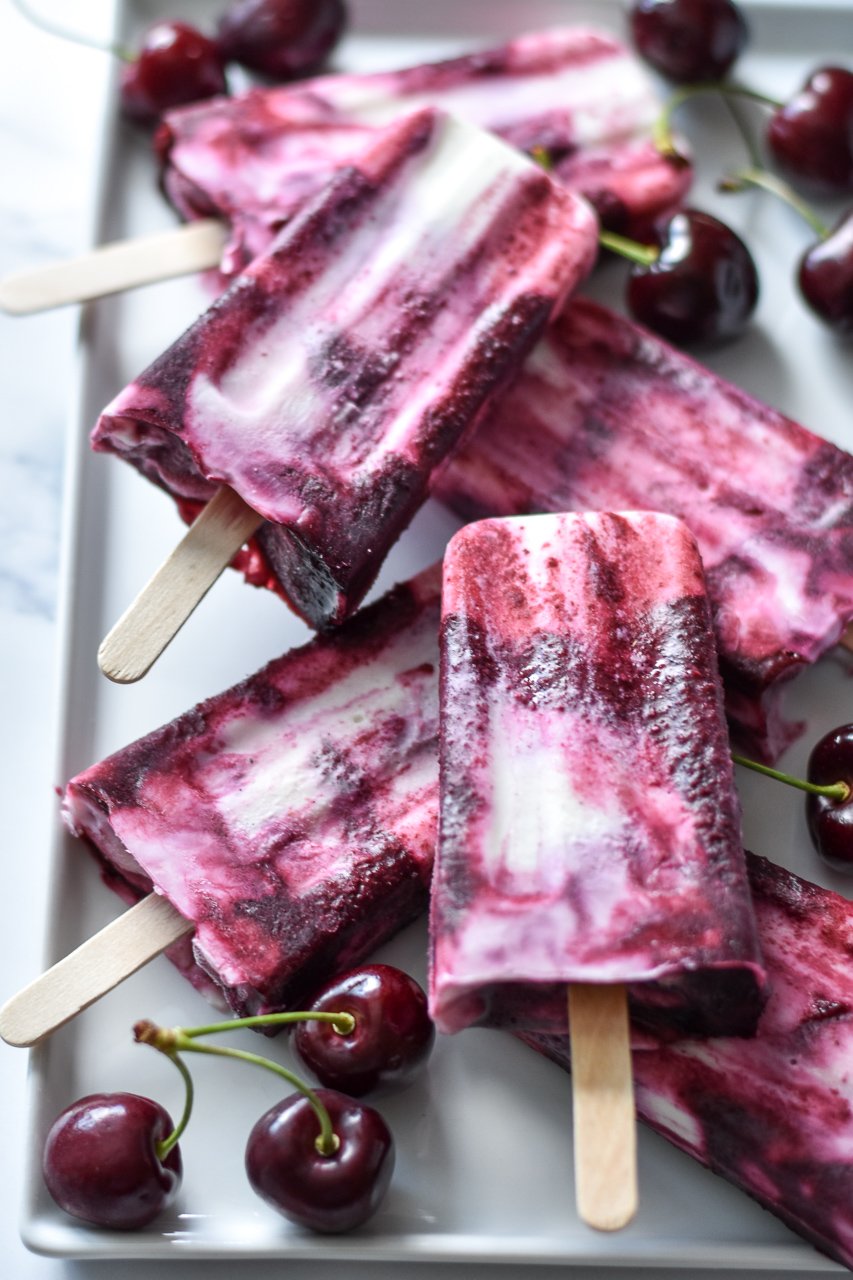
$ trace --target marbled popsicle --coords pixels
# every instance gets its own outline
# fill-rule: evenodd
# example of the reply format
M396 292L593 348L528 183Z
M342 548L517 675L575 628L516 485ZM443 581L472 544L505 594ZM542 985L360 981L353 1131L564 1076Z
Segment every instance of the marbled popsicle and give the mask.
M768 981L769 997L754 1038L683 1039L652 1041L632 1056L638 1116L680 1149L735 1184L829 1256L853 1270L853 903L754 855L747 855L749 877ZM568 1037L524 1035L525 1040L564 1066L569 1066Z
M432 470L459 441L488 401L513 375L552 316L592 266L597 252L597 222L588 204L552 182L539 166L491 135L429 108L389 124L355 165L342 170L194 325L105 409L92 433L93 448L118 454L172 494L188 514L227 484L263 521L253 541L255 580L273 581L295 610L316 628L341 622L362 600L389 549L425 499Z
M441 651L440 823L430 913L430 1006L439 1029L449 1033L476 1024L545 1030L565 1027L567 984L629 984L636 1017L744 1035L752 1031L760 1004L763 975L742 854L740 824L706 591L696 544L683 522L655 513L589 513L486 520L467 526L453 537L444 556Z
M684 519L698 541L707 580L730 724L745 750L765 760L775 759L797 730L782 720L778 703L784 682L835 644L853 613L853 457L706 369L643 328L588 299L577 299L558 318L526 362L522 373L435 480L434 492L467 519L545 511L640 509L666 512Z
M608 229L643 236L652 220L681 203L693 177L689 164L676 165L653 146L650 132L662 105L643 64L625 45L608 34L583 27L567 27L525 34L499 46L440 61L389 72L331 75L291 85L255 88L233 97L211 100L167 113L156 138L164 191L184 218L222 216L231 227L222 270L231 275L268 247L275 231L343 165L354 161L380 123L420 106L434 105L498 135L528 154L541 147L549 154L555 179L590 200Z
M426 908L435 840L437 787L439 570L430 570L388 594L335 631L283 656L243 683L206 702L73 778L65 790L62 814L71 831L87 840L102 863L107 882L127 899L158 890L194 926L192 962L183 943L172 957L199 987L214 985L239 1015L260 1012L297 1003L333 974L357 963Z

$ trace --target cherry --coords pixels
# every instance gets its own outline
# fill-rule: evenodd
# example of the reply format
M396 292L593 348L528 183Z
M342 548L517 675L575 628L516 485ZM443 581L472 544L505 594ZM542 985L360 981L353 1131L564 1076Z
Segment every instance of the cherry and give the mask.
M826 236L806 251L800 261L798 281L803 298L821 321L840 334L853 335L853 210L848 210Z
M342 1034L329 1022L306 1021L296 1024L293 1033L293 1046L302 1062L326 1086L359 1097L377 1088L396 1089L409 1084L428 1060L435 1038L435 1029L428 1015L426 994L415 980L399 969L386 964L373 964L349 972L329 983L312 1001L310 1011L339 1011L352 1014L355 1024L351 1034Z
M846 724L829 731L813 748L808 761L807 777L810 782L822 786L842 782L849 788L849 795L843 801L811 794L806 797L806 815L809 832L816 850L827 863L839 870L853 874L853 724Z
M322 1089L315 1092L329 1114L338 1145L329 1155L318 1150L319 1121L309 1099L301 1094L291 1095L258 1119L248 1139L245 1156L246 1171L253 1189L270 1205L291 1220L317 1231L335 1233L350 1230L367 1220L379 1206L387 1190L394 1167L394 1146L391 1132L378 1112L333 1090Z
M767 143L779 168L793 184L821 196L853 193L853 71L835 66L824 66L813 72L801 90L787 103L774 112L767 129Z
M218 41L221 52L226 61L233 61L273 78L286 80L319 70L342 35L348 17L343 0L234 0L219 20Z
M143 124L154 124L166 109L225 93L227 89L222 58L216 43L185 23L174 21L157 22L147 31L137 58L123 65L120 80L120 99L123 112L132 119Z
M77 1101L61 1113L48 1132L43 1154L43 1175L48 1190L61 1209L86 1222L107 1228L130 1230L143 1227L172 1202L180 1185L183 1170L178 1146L174 1146L161 1161L157 1148L175 1129L167 1112L156 1102L132 1093L92 1094Z
M627 302L633 316L677 345L687 347L713 344L733 338L744 329L757 303L759 288L756 268L746 245L728 226L706 213L693 209L685 209L676 213L655 232L660 251L656 262L633 265L628 280Z
M669 80L679 83L720 80L724 77L746 44L749 33L743 14L732 0L635 0L630 15L632 38L639 53L652 67Z

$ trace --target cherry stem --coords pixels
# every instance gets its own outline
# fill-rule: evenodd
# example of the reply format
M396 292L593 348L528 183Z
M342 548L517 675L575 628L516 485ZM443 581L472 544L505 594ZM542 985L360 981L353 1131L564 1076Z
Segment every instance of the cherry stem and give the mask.
M126 62L132 62L136 59L130 50L118 44L105 43L55 23L34 12L24 0L12 0L13 7L30 23L51 35L91 49L111 54Z
M183 1079L185 1087L185 1098L183 1110L180 1120L170 1135L155 1144L155 1150L158 1158L162 1163L170 1152L177 1144L187 1127L191 1116L194 1100L194 1085L191 1074L183 1060L169 1048L158 1042L157 1037L158 1028L151 1022L143 1021L136 1024L134 1028L134 1035L137 1042L147 1044L161 1052L174 1063Z
M734 762L756 772L775 779L795 788L811 794L820 796L843 803L851 796L851 788L843 780L833 784L823 785L816 784L797 778L734 753L731 754Z
M249 1016L191 1028L182 1028L182 1034L191 1039L212 1034L229 1031L233 1029L282 1025L309 1020L331 1023L335 1031L342 1035L350 1035L355 1028L356 1024L355 1016L347 1012L291 1011Z
M725 176L718 184L718 189L723 192L740 192L748 185L759 187L773 194L791 206L812 228L822 241L829 235L829 229L813 211L784 180L758 166L754 166Z
M218 1045L196 1043L192 1034L182 1028L162 1028L146 1021L137 1024L134 1030L137 1039L156 1048L177 1062L180 1052L192 1052L234 1059L263 1067L279 1076L306 1098L314 1111L320 1127L320 1132L315 1140L316 1149L320 1155L331 1156L339 1149L340 1141L333 1129L330 1114L315 1092L296 1075L285 1067L252 1052ZM252 1019L235 1020L222 1024L223 1029L230 1029L242 1025L253 1025ZM278 1015L260 1015L261 1019L269 1019ZM200 1029L189 1029L198 1035ZM207 1034L203 1027L200 1034Z
M648 266L657 262L660 256L660 251L656 246L645 245L624 236L603 229L598 232L600 245L637 264Z
M653 129L653 139L658 150L664 155L681 156L673 139L671 122L674 112L687 101L699 95L712 93L720 96L728 101L732 99L747 99L775 109L782 107L782 103L766 95L736 83L721 83L712 81L685 86L671 97L665 106ZM757 158L754 142L739 117L733 112L734 119L745 141L750 157L753 161Z

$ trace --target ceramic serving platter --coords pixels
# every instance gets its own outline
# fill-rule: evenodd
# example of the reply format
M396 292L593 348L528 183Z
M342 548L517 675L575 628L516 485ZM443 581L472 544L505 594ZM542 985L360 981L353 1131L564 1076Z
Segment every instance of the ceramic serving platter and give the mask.
M396 1134L398 1159L393 1185L379 1214L360 1231L335 1238L311 1235L290 1226L253 1196L242 1170L244 1140L257 1117L280 1096L275 1077L249 1068L198 1060L196 1113L182 1144L186 1178L177 1204L145 1231L123 1235L87 1229L59 1212L43 1190L37 1162L46 1127L60 1108L87 1091L128 1090L149 1094L179 1112L182 1087L176 1071L162 1057L132 1043L130 1026L143 1015L168 1024L204 1022L210 1010L162 957L56 1034L32 1056L29 1170L22 1234L30 1248L54 1255L103 1258L262 1257L403 1261L427 1260L767 1269L774 1272L834 1268L750 1200L651 1133L641 1132L639 1155L641 1206L633 1225L618 1235L598 1235L579 1222L573 1205L569 1080L560 1071L501 1033L475 1030L439 1042L426 1077L406 1093L379 1104ZM85 437L100 407L182 330L210 299L200 280L183 279L92 304L82 317L80 392L71 428L64 569L63 718L56 774L57 782L243 676L308 635L306 630L271 593L251 590L230 572L220 580L149 677L137 686L113 687L97 673L97 643L182 531L169 499L114 459L90 455ZM679 117L699 157L695 203L722 213L750 241L764 285L756 322L746 338L709 358L716 369L843 446L853 447L853 378L849 353L822 330L796 299L791 270L810 235L794 214L760 193L726 198L713 189L719 173L743 160L741 142L725 109L706 99ZM448 54L556 23L585 22L622 32L621 5L571 0L429 0L359 0L337 65L350 69L388 68ZM793 91L808 69L850 47L853 13L848 5L748 5L755 34L740 75L752 85L783 96ZM97 236L109 240L168 227L174 218L160 195L147 141L117 120L114 100L107 103ZM61 831L57 815L46 962L53 962L118 913L83 847ZM810 851L798 795L750 775L741 777L747 843L753 848L845 893L851 886L827 872ZM803 767L809 742L848 715L853 696L848 664L830 657L790 687L788 709L806 728L786 759L793 768ZM438 558L457 522L436 505L424 509L387 561L377 592ZM425 928L416 924L380 953L424 979ZM614 261L600 269L588 290L619 307L625 268ZM130 35L167 9L138 0L116 15L119 29ZM219 5L182 3L181 16L209 23ZM288 1046L280 1039L266 1044L270 1054L287 1063ZM236 1041L257 1049L257 1039L246 1031Z

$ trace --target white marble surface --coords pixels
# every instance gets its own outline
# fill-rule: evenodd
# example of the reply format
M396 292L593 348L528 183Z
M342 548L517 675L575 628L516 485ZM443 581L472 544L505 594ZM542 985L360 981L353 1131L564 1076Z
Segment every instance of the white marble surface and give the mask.
M0 379L4 420L0 440L0 695L5 727L1 779L4 822L5 914L0 940L1 1000L38 973L42 957L46 854L54 811L51 799L56 697L56 609L64 434L74 367L77 313L73 309L26 319L0 318ZM80 251L86 243L98 115L109 67L106 56L63 44L30 28L5 0L0 6L0 171L4 176L0 198L0 275ZM73 1263L30 1255L18 1237L19 1186L26 1106L26 1054L0 1045L0 1274L13 1280L81 1280L103 1274L103 1263ZM348 1277L410 1274L424 1280L481 1280L486 1267L423 1265L383 1267L347 1265ZM41 9L99 28L109 5L103 0L67 5L40 0ZM167 1264L109 1263L110 1275L141 1279L171 1268ZM174 1263L185 1277L233 1275L233 1263ZM332 1265L297 1263L286 1266L289 1280L325 1280L332 1275ZM258 1280L283 1274L280 1262L240 1266ZM642 1272L608 1271L613 1280L635 1280ZM529 1268L506 1268L507 1280L532 1274ZM571 1273L580 1280L591 1280L603 1272L583 1269ZM673 1280L688 1273L672 1271Z

